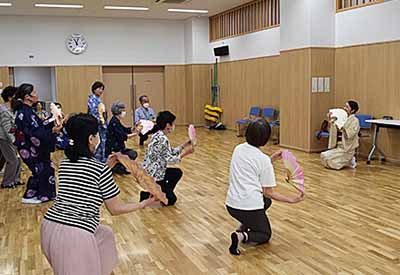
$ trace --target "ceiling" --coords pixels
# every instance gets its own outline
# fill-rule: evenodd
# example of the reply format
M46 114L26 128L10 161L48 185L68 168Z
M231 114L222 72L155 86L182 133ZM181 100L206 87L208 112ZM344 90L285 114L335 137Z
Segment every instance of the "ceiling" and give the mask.
M0 0L0 2L10 2L14 5L11 7L0 7L0 15L24 15L57 16L78 16L101 17L128 18L127 17L158 19L182 20L198 15L194 14L171 13L166 10L169 8L199 9L209 10L209 14L201 16L210 16L251 1L252 0L189 0L181 4L155 4L156 0L68 0ZM35 8L34 3L51 4L80 4L84 5L84 9L70 9L48 8ZM151 8L149 11L126 11L104 10L104 5L129 6L138 6Z

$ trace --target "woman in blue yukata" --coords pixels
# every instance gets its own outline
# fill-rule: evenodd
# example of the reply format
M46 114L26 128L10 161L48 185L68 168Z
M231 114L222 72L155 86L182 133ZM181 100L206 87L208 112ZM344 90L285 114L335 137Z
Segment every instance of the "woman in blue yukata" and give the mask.
M103 96L105 86L102 82L96 81L92 86L91 90L93 94L89 96L88 103L88 113L94 116L97 120L99 125L99 129L100 143L95 153L95 158L102 163L106 163L106 157L105 150L107 130L107 121L105 107L101 100L102 94Z
M56 136L61 130L63 126L56 126L52 123L43 122L34 112L32 107L38 100L38 95L32 84L23 84L18 87L14 100L13 108L16 113L16 139L15 143L22 160L28 167L33 174L28 180L27 187L22 200L23 203L36 204L47 202L54 199L56 195L56 191L54 170L54 166L51 160L51 154L55 149Z

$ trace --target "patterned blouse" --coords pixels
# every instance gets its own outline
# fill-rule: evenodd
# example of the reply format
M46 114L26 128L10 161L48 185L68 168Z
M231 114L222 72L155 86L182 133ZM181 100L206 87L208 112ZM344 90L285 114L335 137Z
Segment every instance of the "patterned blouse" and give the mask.
M160 181L164 180L166 170L168 164L175 164L181 161L180 155L184 147L180 146L175 148L171 148L169 141L167 137L161 129L155 134L152 137L145 155L143 166L146 171L150 176L154 177L156 181Z

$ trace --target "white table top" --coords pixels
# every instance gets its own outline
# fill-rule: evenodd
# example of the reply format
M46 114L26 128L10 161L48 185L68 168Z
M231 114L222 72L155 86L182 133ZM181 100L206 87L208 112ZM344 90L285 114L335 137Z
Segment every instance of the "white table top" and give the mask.
M400 126L400 120L390 120L378 119L375 119L371 120L366 120L367 123L378 124L391 125L396 126Z

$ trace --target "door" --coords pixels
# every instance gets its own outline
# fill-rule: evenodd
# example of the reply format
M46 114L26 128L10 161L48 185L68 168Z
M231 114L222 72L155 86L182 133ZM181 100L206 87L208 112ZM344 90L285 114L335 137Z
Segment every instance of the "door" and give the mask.
M140 105L139 100L140 95L147 95L149 98L151 107L153 108L156 114L161 111L165 110L165 102L164 79L164 67L133 67L134 90L135 102L135 107L138 107Z
M133 75L131 66L116 67L103 67L103 81L105 85L105 91L103 95L103 101L106 107L108 115L108 119L110 119L112 115L111 111L111 107L114 102L119 101L126 105L126 109L127 115L123 120L123 124L128 127L133 126L134 103L133 100Z

